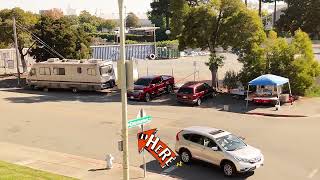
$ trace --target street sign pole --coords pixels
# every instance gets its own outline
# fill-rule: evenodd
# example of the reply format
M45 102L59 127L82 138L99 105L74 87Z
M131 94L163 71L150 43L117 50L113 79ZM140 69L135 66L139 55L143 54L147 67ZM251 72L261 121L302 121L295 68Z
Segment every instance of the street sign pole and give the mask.
M146 176L146 165L145 156L145 152L143 149L142 153L143 157L143 161L144 173L144 179ZM144 115L145 116L144 110L142 108L140 111L140 117L141 119ZM144 131L144 124L142 124L141 126L142 134Z
M129 180L129 165L128 144L128 129L127 108L127 90L126 77L125 56L125 39L124 18L124 4L123 0L118 0L119 11L120 19L120 58L119 63L120 61L121 81L120 79L121 85L121 92L122 112L122 129L123 149L123 180Z

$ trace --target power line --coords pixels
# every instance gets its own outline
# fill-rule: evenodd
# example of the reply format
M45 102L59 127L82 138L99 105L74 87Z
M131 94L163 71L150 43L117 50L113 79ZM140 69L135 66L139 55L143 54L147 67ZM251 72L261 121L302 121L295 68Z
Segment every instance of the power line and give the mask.
M56 51L46 43L33 33L31 32L25 27L21 24L17 22L17 26L21 29L27 32L32 36L34 40L38 42L45 47L49 49L48 50L52 51L55 54L53 54L45 49L48 52L52 55L54 56L56 55L60 58L65 59L61 54Z

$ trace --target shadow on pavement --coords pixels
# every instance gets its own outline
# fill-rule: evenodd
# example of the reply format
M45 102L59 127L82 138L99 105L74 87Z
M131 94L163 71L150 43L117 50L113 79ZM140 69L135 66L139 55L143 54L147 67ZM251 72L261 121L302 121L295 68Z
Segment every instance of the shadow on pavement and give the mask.
M97 169L90 169L87 171L96 172L94 171L99 171L110 170L107 168L101 168Z
M56 102L68 101L89 102L97 103L116 102L121 102L120 91L118 90L90 91L81 91L75 94L68 90L55 89L55 90L50 89L49 92L44 92L40 90L20 89L9 89L2 89L2 91L33 95L35 96L15 97L10 97L4 98L8 101L15 103L29 103ZM257 108L271 108L273 107L268 105L262 106L257 106L250 103L247 109L245 100L241 99L237 99L229 95L225 94L218 94L216 97L207 99L204 100L200 107L194 106L194 108L209 108L216 109L220 111L224 111L224 106L227 105L229 109L228 112L239 113L245 113L253 110ZM135 105L142 106L140 105L149 106L183 106L192 107L192 105L187 105L181 104L177 102L175 94L165 94L158 97L154 97L151 102L135 101L128 100L128 104L135 106Z
M173 170L168 172L161 168L159 164L156 160L147 163L147 171L150 172L154 173L161 174L175 178L189 180L210 180L214 179L225 180L244 180L253 175L254 173L255 172L251 172L243 174L238 174L233 177L225 177L223 173L219 167L208 163L196 160L193 160L191 164L189 165L184 164L181 166L177 167ZM139 167L143 169L143 164Z

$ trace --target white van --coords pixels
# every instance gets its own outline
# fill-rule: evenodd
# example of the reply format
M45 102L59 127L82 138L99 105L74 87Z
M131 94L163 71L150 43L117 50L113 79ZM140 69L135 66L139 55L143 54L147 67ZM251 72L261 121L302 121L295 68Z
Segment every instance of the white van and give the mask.
M48 91L49 88L57 88L72 89L73 92L77 92L79 90L102 90L108 88L114 88L116 79L113 63L110 61L105 61L92 59L88 60L66 60L68 59L61 60L53 58L46 61L33 64L33 65L27 77L27 85L33 88L41 88L45 90L43 91Z

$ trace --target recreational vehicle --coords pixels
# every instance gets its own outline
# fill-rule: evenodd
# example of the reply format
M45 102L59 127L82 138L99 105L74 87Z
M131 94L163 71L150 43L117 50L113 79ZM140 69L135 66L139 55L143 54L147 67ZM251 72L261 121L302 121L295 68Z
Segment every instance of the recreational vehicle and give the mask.
M33 88L41 88L45 91L48 91L49 88L57 88L72 89L73 92L77 92L79 90L101 90L114 87L116 80L115 70L112 62L93 59L89 60L68 60L50 59L44 62L34 63L27 77L27 85Z

